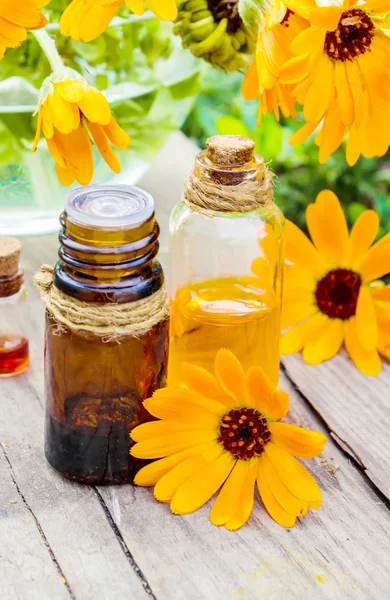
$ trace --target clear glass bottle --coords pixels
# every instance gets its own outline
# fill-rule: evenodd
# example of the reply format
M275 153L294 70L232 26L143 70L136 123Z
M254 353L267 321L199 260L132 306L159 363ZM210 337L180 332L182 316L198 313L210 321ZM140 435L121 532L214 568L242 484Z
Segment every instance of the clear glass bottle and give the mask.
M10 377L21 373L29 366L29 345L24 333L24 328L27 318L25 310L26 291L23 284L23 272L19 265L21 245L16 238L0 237L0 377Z
M165 385L168 343L168 317L153 326L130 335L104 336L67 328L46 311L45 382L47 410L45 445L46 457L51 465L69 478L85 483L118 483L131 482L140 462L129 456L131 429L141 423L151 419L141 403L157 389ZM59 260L54 272L54 284L61 292L77 300L98 305L111 303L120 304L147 298L162 288L164 281L162 267L157 260L159 227L155 219L153 198L141 190L128 186L91 186L74 190L69 196L61 221Z
M212 372L216 353L222 347L230 349L246 369L254 365L261 365L275 386L278 380L283 251L282 235L284 218L277 206L269 198L255 209L248 212L217 210L209 210L206 204L201 211L182 200L173 211L170 223L170 280L171 318L168 378L169 385L181 385L181 365L186 362L203 367ZM265 167L263 158L253 152L254 145L250 140L236 136L216 136L208 141L208 149L197 154L191 184L194 189L210 181L238 195L241 183L248 181L264 185Z

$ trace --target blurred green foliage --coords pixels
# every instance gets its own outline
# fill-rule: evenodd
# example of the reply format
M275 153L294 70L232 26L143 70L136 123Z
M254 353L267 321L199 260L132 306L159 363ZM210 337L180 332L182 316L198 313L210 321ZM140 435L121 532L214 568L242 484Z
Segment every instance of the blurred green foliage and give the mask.
M333 190L343 204L350 226L367 207L374 208L380 216L381 227L378 237L390 230L390 154L382 158L372 159L360 158L356 165L352 168L347 165L345 158L345 147L340 148L323 166L318 163L318 150L312 140L294 148L287 142L291 135L301 126L291 119L282 119L279 124L272 114L262 118L261 127L257 126L258 101L248 102L243 99L241 93L242 75L237 73L228 75L206 68L202 80L202 90L183 128L185 133L203 147L207 138L217 132L223 134L239 134L252 137L256 143L256 148L277 175L276 200L287 217L305 230L305 207L314 200L320 191L327 188Z

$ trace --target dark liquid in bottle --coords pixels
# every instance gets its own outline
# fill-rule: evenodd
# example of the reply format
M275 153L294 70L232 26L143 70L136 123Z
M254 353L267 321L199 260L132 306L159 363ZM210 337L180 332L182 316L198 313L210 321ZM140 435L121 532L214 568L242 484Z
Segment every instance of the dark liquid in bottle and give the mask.
M29 345L27 340L23 337L17 335L7 334L0 334L0 377L5 377L15 375L24 371L29 364Z
M65 404L65 416L66 424L61 424L48 414L46 425L46 456L51 465L71 479L87 483L103 483L117 484L129 481L144 462L130 457L129 452L132 444L129 433L137 416L135 413L139 408L130 397L91 397L82 394L67 400Z
M129 451L133 443L130 437L131 430L139 424L153 419L143 406L143 400L152 396L155 390L165 385L166 373L167 335L168 321L164 321L134 337L126 338L111 342L91 334L80 334L56 327L54 319L48 319L46 334L46 358L45 362L47 406L45 445L46 458L53 467L67 477L81 483L94 484L115 484L132 482L136 472L147 463L130 456Z

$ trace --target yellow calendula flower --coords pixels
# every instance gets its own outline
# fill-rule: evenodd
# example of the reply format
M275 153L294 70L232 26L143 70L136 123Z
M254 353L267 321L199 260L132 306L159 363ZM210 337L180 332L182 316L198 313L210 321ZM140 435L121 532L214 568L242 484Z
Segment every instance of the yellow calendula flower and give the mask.
M7 48L16 48L27 38L27 30L37 30L43 28L47 24L47 20L39 10L50 2L50 0L18 0L15 2L8 0L0 0L0 59L4 57L5 52Z
M300 32L304 31L310 25L308 21L293 11L298 3L301 13L306 15L316 6L313 0L300 3L295 0L289 0L285 2L278 0L269 4L263 17L259 21L257 40L257 47L255 57L245 76L242 92L245 99L252 100L259 98L259 122L264 114L274 113L278 121L281 113L286 117L291 116L296 117L295 106L295 98L292 94L293 85L281 83L278 79L283 65L294 56L290 48L292 42Z
M121 6L126 4L128 8L138 15L142 15L145 10L145 4L144 0L73 0L63 13L60 23L60 30L63 35L72 37L75 40L80 40L86 42L91 41L103 33L117 13ZM160 19L174 21L177 15L177 6L175 0L147 0L146 4L151 11Z
M381 369L380 352L386 357L390 357L390 285L385 286L379 279L390 272L390 232L372 246L379 228L379 219L376 211L368 210L361 214L349 234L345 217L338 199L333 192L326 190L318 195L315 203L308 206L306 213L306 221L313 243L291 222L286 222L286 258L284 288L284 302L282 316L282 329L287 330L282 337L281 347L282 353L289 354L303 350L303 358L308 363L314 365L331 358L338 352L344 342L349 355L359 370L366 375L377 375Z
M326 439L323 434L278 421L286 415L289 406L288 395L283 391L272 389L268 379L260 367L254 365L245 373L235 355L226 349L220 349L215 358L215 376L203 368L186 364L183 370L186 386L182 388L169 387L158 391L143 404L151 414L161 420L140 425L132 431L131 436L136 443L130 452L133 456L145 459L159 459L140 470L135 478L135 483L142 486L153 486L156 499L169 504L173 514L187 514L196 511L220 490L210 513L211 522L217 526L224 526L229 530L236 530L246 523L252 511L256 482L265 507L273 519L282 526L293 527L297 518L305 515L309 508L318 508L321 504L321 492L315 480L295 457L308 458L316 456L322 452Z
M301 143L319 127L315 142L319 147L319 162L324 163L339 146L349 130L346 155L349 166L355 164L361 154L366 157L384 156L390 144L389 94L390 72L390 37L383 31L390 28L390 21L386 16L390 9L390 0L344 0L343 5L319 6L308 15L311 27L297 35L290 47L295 56L282 67L279 79L284 84L294 85L293 94L299 103L303 105L303 114L307 123L290 140L292 144Z
M130 139L127 133L119 127L111 113L110 106L102 93L82 80L72 70L65 70L70 75L67 79L54 81L49 77L43 85L43 92L38 111L38 120L36 136L32 151L36 150L42 131L46 139L49 150L56 163L57 176L62 184L66 186L72 184L75 180L83 186L91 182L94 169L92 150L92 141L95 143L105 161L114 172L120 173L120 163L112 149L110 143L118 148L124 149L128 147Z

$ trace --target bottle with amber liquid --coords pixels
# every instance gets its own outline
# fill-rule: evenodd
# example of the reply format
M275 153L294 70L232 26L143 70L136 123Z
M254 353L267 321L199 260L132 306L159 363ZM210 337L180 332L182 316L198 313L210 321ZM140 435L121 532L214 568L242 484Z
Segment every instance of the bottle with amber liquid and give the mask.
M24 333L24 329L27 319L25 308L26 291L23 284L23 272L19 265L21 245L16 238L0 237L0 377L10 377L21 373L29 366L29 345Z
M69 478L87 484L123 483L132 481L140 464L130 456L130 430L151 418L143 406L143 400L151 396L155 390L165 385L168 343L168 310L162 267L157 260L159 227L155 219L153 198L142 190L128 186L110 185L79 188L68 196L61 223L59 259L52 274L52 282L43 285L45 267L36 275L36 282L46 302L45 367L46 415L45 451L49 464Z
M215 355L220 348L227 348L237 356L246 371L250 366L261 366L274 386L277 382L280 358L279 353L283 250L283 216L273 201L272 177L265 165L262 157L254 153L254 142L240 136L216 136L207 141L207 149L196 156L194 170L187 181L182 201L174 208L170 223L170 264L171 334L168 377L169 385L183 385L181 372L183 363L190 363L213 372Z

